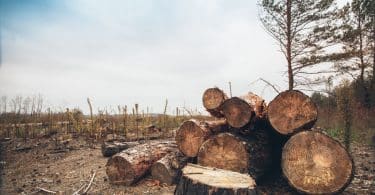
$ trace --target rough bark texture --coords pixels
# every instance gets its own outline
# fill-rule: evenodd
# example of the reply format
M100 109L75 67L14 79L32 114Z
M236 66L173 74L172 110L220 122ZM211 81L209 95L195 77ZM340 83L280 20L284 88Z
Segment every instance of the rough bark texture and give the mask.
M320 132L312 131L304 131L292 136L283 148L282 159L282 171L291 186L301 192L312 194L330 194L339 192L345 188L350 182L352 180L354 168L352 159L348 153L340 143L324 134Z
M246 101L253 109L255 113L255 117L259 119L263 119L266 117L267 111L267 106L264 99L257 95L251 92L248 92L246 95L242 96L240 96L240 98Z
M318 113L317 108L310 98L301 92L294 90L289 91L285 91L279 94L275 99L271 101L268 107L268 116L270 123L275 130L284 135L291 134L304 129L310 129L315 123L317 119Z
M175 184L178 180L178 179L181 175L181 169L187 164L188 160L188 158L184 156L177 148L176 150L168 154L162 158L152 165L151 170L151 174L154 179L158 180L162 183L164 183L170 185Z
M106 172L110 182L113 184L131 185L145 175L145 174L153 164L155 162L159 160L167 154L171 152L176 150L176 145L174 141L150 141L150 142L133 147L123 151L115 155L109 159L106 165Z
M242 99L237 97L233 97L233 98L228 99L222 104L221 109L221 110L229 125L235 128L239 128L243 127L249 123L254 115L253 108L248 102Z
M218 132L225 130L226 126L226 122L222 120L215 122L201 122L193 119L184 122L179 128L176 134L176 141L179 149L185 156L190 157L196 157L198 153L199 149L203 142L209 138L213 133Z
M208 88L204 93L202 98L203 104L203 105L210 114L215 117L222 117L225 116L221 113L220 108L220 107L224 101L228 98L226 94L220 89L218 88Z
M110 157L124 150L135 146L140 144L140 142L125 142L113 141L109 141L107 142L103 142L101 148L102 153L104 157Z
M271 148L268 136L265 131L255 131L245 137L238 134L228 133L223 133L216 135L204 142L199 151L198 156L198 165L213 167L244 173L248 173L255 179L261 178L271 167L272 162L271 155Z
M189 195L193 194L196 195L200 194L221 195L251 195L256 194L256 186L255 182L249 175L225 170L217 169L190 164L188 164L182 171L182 176L175 190L175 195Z

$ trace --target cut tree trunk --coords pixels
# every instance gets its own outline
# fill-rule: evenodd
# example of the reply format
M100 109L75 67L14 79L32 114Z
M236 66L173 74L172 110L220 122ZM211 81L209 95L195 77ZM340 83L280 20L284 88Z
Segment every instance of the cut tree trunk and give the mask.
M348 153L340 143L324 134L320 132L312 131L304 131L292 136L283 148L282 159L282 171L291 186L301 192L311 194L331 194L340 192L349 184L353 177L354 168L352 159Z
M219 118L225 116L221 113L220 108L220 107L224 101L228 98L226 94L220 89L215 87L216 88L210 88L205 91L202 98L203 104L207 111L213 116Z
M182 169L182 176L175 190L175 195L205 194L216 195L251 195L256 194L256 185L254 180L248 175L230 171L206 167L201 166L192 164L189 164Z
M254 131L245 137L241 135L232 133L222 133L212 137L203 143L198 154L198 165L213 167L244 173L249 173L254 179L258 179L264 175L271 167L272 163L271 148L269 137L265 131Z
M231 97L233 98L228 99L224 102L220 108L229 125L235 128L239 128L243 127L249 123L254 115L253 107L246 101L240 98L236 97Z
M253 109L255 113L255 117L258 119L263 119L266 117L267 111L267 106L264 99L257 95L251 92L248 92L246 95L242 96L240 96L240 98L246 101Z
M140 142L124 142L114 141L111 141L107 142L103 142L101 148L102 153L104 157L110 157L124 150L135 146L140 144Z
M185 121L179 128L176 134L175 138L179 149L185 156L190 157L196 157L198 153L199 149L203 142L209 138L213 134L216 132L225 131L227 127L225 120L216 121L210 122L202 122L192 119L191 120Z
M137 181L146 174L146 173L154 163L159 160L167 154L171 152L176 150L176 145L174 141L150 141L149 143L138 145L123 151L111 157L108 161L106 165L106 172L109 179L110 183L115 184L130 185Z
M289 91L285 91L279 94L275 99L271 101L268 107L268 116L270 123L275 130L280 133L285 135L292 134L298 131L306 129L310 129L315 123L317 119L318 113L317 108L310 98L301 92L294 90Z
M184 156L181 152L176 149L175 151L168 154L153 164L151 168L151 174L154 179L158 180L162 183L164 183L170 185L175 184L180 176L181 176L181 169L187 164L188 160L188 158Z

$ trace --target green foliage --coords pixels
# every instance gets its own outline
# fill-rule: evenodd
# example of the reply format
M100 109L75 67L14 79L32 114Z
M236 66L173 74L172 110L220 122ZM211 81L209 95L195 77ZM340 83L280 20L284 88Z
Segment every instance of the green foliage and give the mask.
M331 129L326 129L326 133L330 136L338 139L343 139L343 133L344 131L340 128L333 128Z
M310 70L313 65L321 63L320 58L324 53L325 49L330 46L330 43L334 34L331 28L333 28L333 24L332 16L336 9L333 0L306 0L302 1L280 0L259 0L260 14L260 19L267 32L279 43L281 51L285 56L289 65L288 70L289 76L295 77L288 81L293 82L293 86L299 86L307 84L317 84L321 82L318 78L318 80L310 79L308 75L315 74Z

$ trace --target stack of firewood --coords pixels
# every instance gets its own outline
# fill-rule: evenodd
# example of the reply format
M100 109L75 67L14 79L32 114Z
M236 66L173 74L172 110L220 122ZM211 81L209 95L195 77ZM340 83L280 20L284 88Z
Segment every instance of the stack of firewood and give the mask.
M211 121L200 121L192 119L184 122L177 131L175 141L169 140L154 140L128 148L132 144L122 145L122 149L117 149L116 143L109 144L116 152L123 151L111 157L107 164L107 174L111 183L130 185L144 176L147 172L151 172L152 176L162 182L170 184L178 183L175 194L197 194L214 192L218 194L255 193L256 183L269 174L277 167L281 169L290 186L303 193L319 194L336 193L344 189L352 179L353 171L353 163L348 153L338 142L319 131L311 130L317 120L318 114L317 108L309 97L298 91L291 90L280 93L269 105L260 97L252 93L237 97L229 97L221 90L217 88L210 88L205 91L202 98L204 107L215 119ZM103 151L109 148L104 146Z

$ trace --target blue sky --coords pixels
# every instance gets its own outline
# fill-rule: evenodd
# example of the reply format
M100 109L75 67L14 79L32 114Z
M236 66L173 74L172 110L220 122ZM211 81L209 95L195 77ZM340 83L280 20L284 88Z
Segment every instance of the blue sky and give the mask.
M110 106L139 104L144 107L152 107L152 112L162 112L165 100L169 99L169 113L177 106L203 111L201 96L205 88L216 86L228 91L228 81L232 81L233 95L242 95L249 91L257 93L269 101L277 94L270 88L265 88L263 83L252 83L260 77L279 85L282 89L286 89L286 78L283 74L286 64L275 41L263 30L258 18L256 1L234 0L236 1L212 0L171 1L163 0L148 1L144 0L131 1L113 0L108 1L90 0L0 0L1 65L0 70L0 94L9 96L43 94L49 106L59 108L80 106L84 111L89 110L85 99L90 96L96 109Z

